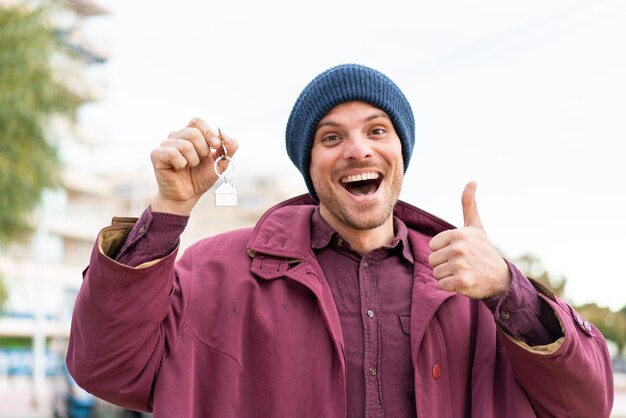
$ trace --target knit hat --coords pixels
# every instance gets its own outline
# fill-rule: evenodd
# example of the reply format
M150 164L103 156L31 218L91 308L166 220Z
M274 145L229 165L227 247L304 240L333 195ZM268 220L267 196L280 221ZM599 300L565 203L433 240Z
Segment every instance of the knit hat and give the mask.
M347 101L361 101L366 102L384 111L390 118L401 141L405 172L409 164L415 140L415 125L413 113L408 101L397 85L385 75L374 69L356 64L343 64L328 69L317 76L304 88L292 109L286 128L286 146L289 157L302 174L309 192L314 199L318 200L310 175L310 162L313 140L319 121L334 107Z

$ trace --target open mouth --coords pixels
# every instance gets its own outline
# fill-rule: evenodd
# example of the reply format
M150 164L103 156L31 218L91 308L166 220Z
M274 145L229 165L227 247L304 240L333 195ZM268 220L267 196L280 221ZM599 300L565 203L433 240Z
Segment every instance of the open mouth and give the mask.
M378 190L383 179L379 172L370 172L364 173L346 176L340 179L344 188L350 193L356 196L365 196L373 194Z

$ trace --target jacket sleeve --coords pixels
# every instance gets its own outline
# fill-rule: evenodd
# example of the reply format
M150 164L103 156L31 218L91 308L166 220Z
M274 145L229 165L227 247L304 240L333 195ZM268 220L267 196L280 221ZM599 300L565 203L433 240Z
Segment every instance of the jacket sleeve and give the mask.
M606 342L599 330L583 318L571 307L559 299L539 283L533 282L541 297L550 305L559 321L563 335L552 343L540 346L531 346L500 329L502 339L516 378L526 391L533 406L539 417L610 417L613 401L613 376L611 362Z
M130 229L130 224L115 224L102 230L93 249L89 266L83 273L84 279L75 303L66 362L70 372L78 384L89 392L107 401L129 408L144 411L150 411L153 384L163 358L176 341L178 324L184 311L181 287L174 268L177 249L164 257L135 267L131 267L118 263L107 255L116 253L123 244Z

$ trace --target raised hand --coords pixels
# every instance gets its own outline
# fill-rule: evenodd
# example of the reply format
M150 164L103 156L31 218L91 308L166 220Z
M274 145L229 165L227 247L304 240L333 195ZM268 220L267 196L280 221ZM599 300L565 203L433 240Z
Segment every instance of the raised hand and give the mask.
M222 153L221 143L217 133L203 120L199 118L193 118L184 129L173 132L150 154L158 185L158 194L151 203L153 211L171 213L188 216L200 197L219 179L214 170L214 162ZM228 155L231 156L236 152L238 145L235 140L222 134ZM218 163L222 172L227 169L228 160L223 160Z
M472 298L479 299L502 295L506 292L511 280L509 269L503 258L489 240L483 227L478 211L475 199L477 185L474 181L466 185L462 195L462 202L464 221L464 227L443 232L432 238L429 245L432 252L428 260L433 269L433 275L438 279L442 289L452 292L456 292Z

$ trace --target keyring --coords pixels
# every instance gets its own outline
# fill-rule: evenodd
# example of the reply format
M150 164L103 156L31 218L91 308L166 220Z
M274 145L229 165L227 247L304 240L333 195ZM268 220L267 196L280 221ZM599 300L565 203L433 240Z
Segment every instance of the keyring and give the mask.
M218 129L223 154L215 159L214 164L214 170L218 178L222 178L223 182L215 191L216 206L237 206L237 192L232 184L227 181L234 173L235 169L231 157L228 156L223 135L222 135L221 130ZM228 163L227 169L220 173L218 164L222 160L226 160ZM231 168L230 175L227 175L228 168Z
M216 174L219 178L224 178L225 182L233 176L235 170L234 165L232 158L226 155L222 155L215 160L214 165L214 170ZM228 165L227 169L223 172L220 173L218 164L221 160L226 160L228 161ZM232 168L230 175L225 175L226 171L228 171L228 168ZM224 149L225 151L225 147L223 145Z
M214 163L214 170L216 174L219 178L224 178L225 182L226 181L233 176L234 172L234 164L232 161L231 157L228 156L227 147L226 149L224 138L222 134L221 129L218 128L218 135L221 142L221 146L223 154L216 159ZM218 162L224 159L227 160L229 163L227 167L232 167L230 175L226 176L224 172L220 173L218 169Z

